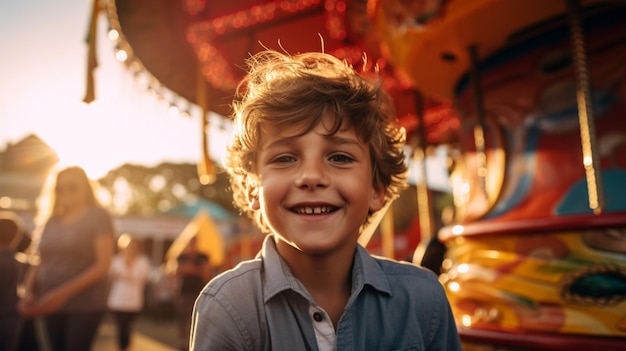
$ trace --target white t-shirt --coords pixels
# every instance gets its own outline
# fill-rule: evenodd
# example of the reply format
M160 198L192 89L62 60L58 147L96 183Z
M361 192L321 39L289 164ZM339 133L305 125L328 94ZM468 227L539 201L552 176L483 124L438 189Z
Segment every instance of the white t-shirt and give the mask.
M115 311L133 312L137 312L141 311L144 305L144 288L147 281L150 268L150 261L143 255L138 256L133 262L131 266L127 266L124 261L124 256L118 255L113 259L110 271L112 282L110 293L108 299L108 308Z

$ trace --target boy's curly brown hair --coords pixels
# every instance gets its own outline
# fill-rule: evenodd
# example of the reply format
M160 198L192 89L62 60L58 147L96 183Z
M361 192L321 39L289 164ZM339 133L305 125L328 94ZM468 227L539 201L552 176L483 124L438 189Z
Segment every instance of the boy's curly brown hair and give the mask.
M392 102L383 89L380 80L369 79L359 74L347 63L329 54L316 52L290 55L271 50L267 50L250 57L247 62L249 70L247 75L238 88L233 104L234 135L231 143L228 147L225 162L225 167L229 175L235 205L255 221L263 231L268 231L262 218L249 207L250 196L255 196L257 180L255 161L262 141L263 127L269 125L274 127L304 125L302 135L313 129L325 115L334 116L334 126L329 132L330 136L343 128L353 128L360 140L369 146L374 186L380 184L385 187L385 200L389 201L397 197L400 191L406 187L407 167L403 151L404 131L398 124ZM371 212L366 222L371 218Z

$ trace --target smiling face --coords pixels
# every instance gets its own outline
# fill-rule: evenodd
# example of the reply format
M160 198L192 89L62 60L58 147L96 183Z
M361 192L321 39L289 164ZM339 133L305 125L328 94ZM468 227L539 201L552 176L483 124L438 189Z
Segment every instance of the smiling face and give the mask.
M379 210L384 204L384 188L380 186L374 187L370 157L368 146L360 141L353 129L341 129L333 135L328 135L333 119L325 116L320 124L302 135L301 125L280 129L271 127L266 129L262 139L262 145L256 159L256 170L258 175L257 196L250 198L251 208L262 213L264 221L276 237L278 250L281 254L293 249L308 255L327 255L342 249L353 251L362 225L366 219L369 211Z

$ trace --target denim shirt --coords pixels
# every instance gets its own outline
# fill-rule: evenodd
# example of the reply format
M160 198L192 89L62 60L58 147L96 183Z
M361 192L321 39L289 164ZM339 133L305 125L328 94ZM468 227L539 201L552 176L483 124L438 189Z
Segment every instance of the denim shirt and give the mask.
M192 350L275 350L319 350L310 311L318 307L308 292L277 253L273 237L268 235L259 254L255 259L245 262L213 279L201 292L194 307L190 345ZM460 341L448 301L442 286L433 272L414 265L371 256L363 247L357 245L352 272L352 290L351 295L337 326L336 350L437 350L448 351L461 350Z

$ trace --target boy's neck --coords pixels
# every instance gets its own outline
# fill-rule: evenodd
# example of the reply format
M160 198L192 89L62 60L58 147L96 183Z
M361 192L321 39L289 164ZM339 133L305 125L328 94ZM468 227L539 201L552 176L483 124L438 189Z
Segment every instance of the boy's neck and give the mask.
M278 242L277 245L278 252L290 268L293 274L304 286L311 295L317 304L325 310L330 316L336 329L338 322L351 294L352 276L352 267L355 250L336 253L331 256L317 255L306 255L287 244Z
M313 290L322 289L326 290L341 286L350 281L353 261L356 248L347 248L342 251L336 251L331 255L311 255L305 254L284 242L277 240L276 244L277 250L282 259L287 263L295 277L299 279L305 286L309 290Z

